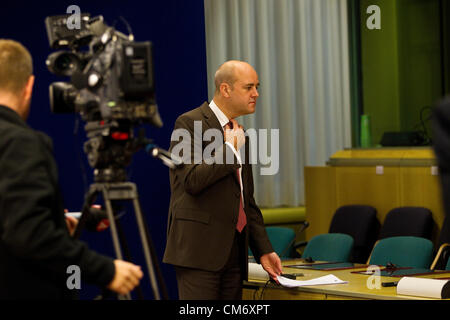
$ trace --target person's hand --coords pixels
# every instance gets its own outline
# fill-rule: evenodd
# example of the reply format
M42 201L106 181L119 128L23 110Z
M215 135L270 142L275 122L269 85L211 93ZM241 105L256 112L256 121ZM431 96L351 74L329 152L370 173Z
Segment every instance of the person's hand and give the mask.
M274 251L270 253L265 254L260 258L260 262L264 270L269 273L270 277L275 281L278 283L277 276L282 274L282 270L281 261L279 257Z
M65 219L67 227L71 236L73 236L74 233L77 227L78 223L78 219L77 219L74 217L70 216L66 216Z
M115 292L123 295L127 294L135 288L139 284L140 280L143 276L143 272L141 271L141 267L125 261L121 260L114 260L115 269L115 273L113 279L107 287L109 289Z
M78 223L78 219L74 217L70 216L65 216L66 225L69 231L69 233L72 237L77 227ZM64 213L68 213L69 212L68 209L64 209Z
M245 136L243 128L235 119L231 119L230 121L232 125L232 127L229 123L225 125L224 136L225 134L225 142L229 142L230 143L234 146L235 150L239 150L245 143Z

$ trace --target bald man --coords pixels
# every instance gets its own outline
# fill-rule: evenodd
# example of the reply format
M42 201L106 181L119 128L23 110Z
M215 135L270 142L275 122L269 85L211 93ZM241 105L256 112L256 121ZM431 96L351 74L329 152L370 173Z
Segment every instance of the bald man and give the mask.
M171 196L168 223L167 244L163 262L175 265L180 299L191 299L236 300L242 298L242 280L247 279L248 249L249 245L255 258L269 274L274 280L282 271L280 259L273 249L266 233L262 215L253 197L253 184L252 169L249 163L249 144L245 137L243 129L234 118L255 112L259 84L258 75L251 65L245 62L232 60L221 65L215 75L215 94L213 100L180 116L175 123L174 132L188 132L191 139L191 158L184 161L184 165L170 171ZM202 135L208 130L212 132L220 132L220 141L215 141L214 156L215 162L195 159L195 155L202 154L208 145L204 142L199 146L195 145L195 132L201 125ZM171 150L184 141L172 140ZM245 157L241 160L241 152L245 148Z
M65 221L61 194L58 186L57 167L53 157L51 140L47 135L33 130L25 122L29 113L34 81L31 55L25 47L13 40L0 39L0 300L5 299L72 299L77 297L76 279L72 277L73 281L68 278L77 275L71 271L73 267L78 267L80 279L114 291L121 294L129 293L139 282L143 275L139 266L120 260L114 260L90 250L82 242L71 237Z

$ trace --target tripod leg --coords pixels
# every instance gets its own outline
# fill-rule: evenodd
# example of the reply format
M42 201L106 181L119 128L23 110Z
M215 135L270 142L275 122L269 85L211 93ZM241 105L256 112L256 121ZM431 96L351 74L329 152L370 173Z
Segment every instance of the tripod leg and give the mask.
M134 209L140 234L143 247L144 254L148 270L151 284L155 300L161 300L156 278L155 272L153 267L154 265L150 251L150 240L147 236L142 214L137 196L133 199ZM137 190L135 194L137 195Z
M168 292L162 274L158 261L158 258L153 244L152 241L150 233L148 229L148 225L145 220L145 216L142 216L143 221L145 230L149 244L150 251L153 261L155 261L154 265L157 276L159 281L162 298L164 300L169 300Z
M128 244L127 240L126 242L126 237L121 224L119 220L117 220L116 223L118 233L120 242L124 252L125 260L128 261L132 261L132 259ZM144 300L144 297L142 289L140 285L139 284L136 288L137 294L140 300Z
M108 192L104 187L103 190L103 194L105 206L108 217L110 224L110 229L114 247L116 254L117 259L122 260L123 260L117 229L115 221L115 218L113 210L111 201L108 196ZM119 295L119 299L122 300L126 299L127 300L131 300L131 296L132 295L128 294L124 296L123 295Z

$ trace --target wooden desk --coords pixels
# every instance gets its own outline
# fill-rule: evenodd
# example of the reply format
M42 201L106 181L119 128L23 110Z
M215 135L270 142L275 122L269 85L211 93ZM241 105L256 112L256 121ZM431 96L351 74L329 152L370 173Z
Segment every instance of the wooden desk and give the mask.
M262 294L262 300L433 300L421 297L396 295L396 287L384 287L369 289L367 282L370 276L361 274L354 274L353 271L360 271L366 268L328 271L291 268L284 267L283 272L288 274L291 273L303 273L304 277L297 277L297 280L307 280L323 276L328 274L332 274L344 281L349 281L345 284L331 285L308 286L295 288L286 288L270 282L267 286L265 281L251 279L244 283L243 300L249 300L260 299ZM441 273L433 275L421 276L419 277L436 278L450 277L450 271L446 274ZM396 277L387 277L381 276L381 282L399 281L402 278ZM293 261L284 261L283 266L291 264L297 263Z

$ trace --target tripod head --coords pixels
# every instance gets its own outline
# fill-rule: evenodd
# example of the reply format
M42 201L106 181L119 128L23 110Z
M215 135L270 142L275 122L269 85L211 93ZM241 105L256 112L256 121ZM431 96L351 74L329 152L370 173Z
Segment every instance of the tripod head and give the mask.
M144 136L134 137L133 127L131 123L127 121L120 121L115 120L111 121L91 121L86 124L85 129L88 139L84 145L84 150L87 156L90 166L94 168L94 178L95 182L111 183L112 182L125 182L127 178L125 167L129 165L133 154L151 141Z
M180 159L176 158L167 151L159 147L153 143L152 139L145 137L145 129L141 128L137 137L134 136L133 124L128 121L114 121L91 121L86 124L85 129L88 139L84 145L84 150L87 155L89 163L94 169L94 178L95 182L109 183L114 182L123 182L127 181L126 168L130 163L134 153L143 148L154 157L159 159L167 166L173 169L182 164Z

